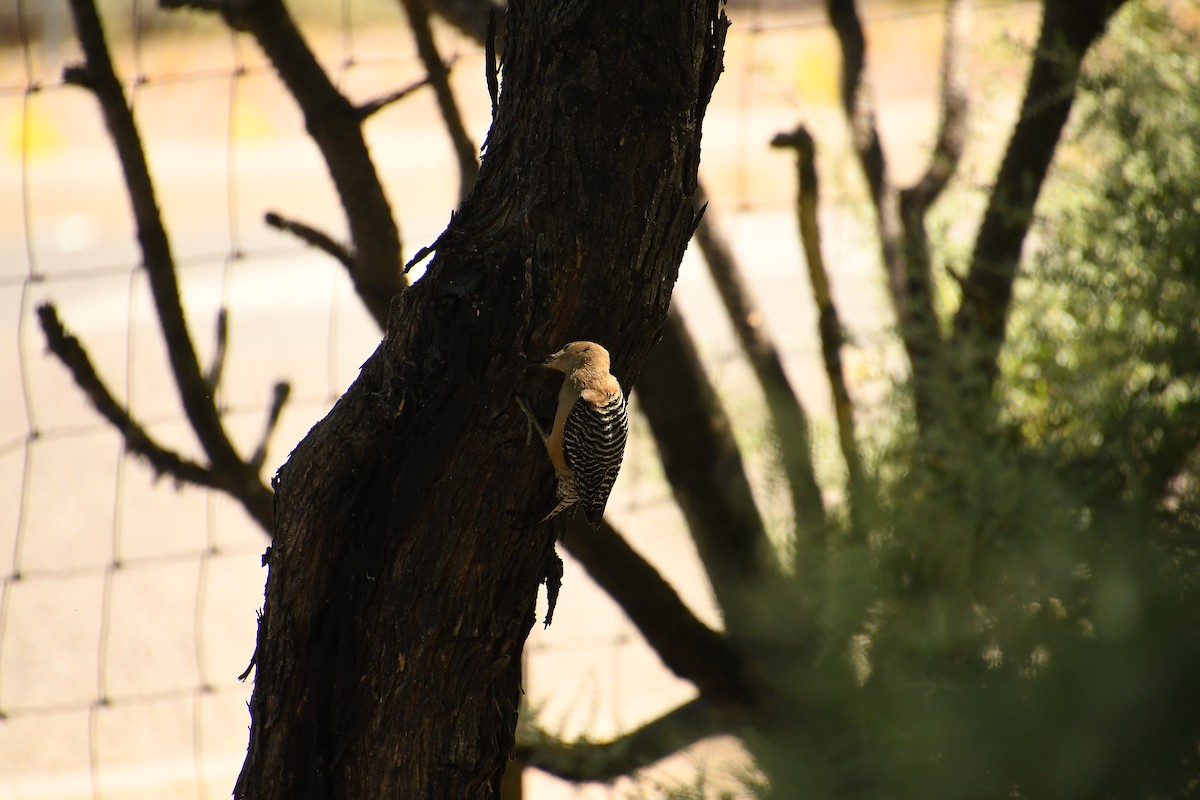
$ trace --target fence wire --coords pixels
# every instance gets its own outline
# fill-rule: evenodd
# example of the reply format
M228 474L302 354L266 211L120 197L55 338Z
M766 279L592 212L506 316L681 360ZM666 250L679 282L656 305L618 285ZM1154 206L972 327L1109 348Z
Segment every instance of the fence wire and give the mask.
M0 52L0 312L8 332L0 350L0 700L0 798L227 798L247 744L249 684L238 680L252 653L265 573L259 562L267 539L238 505L220 493L157 478L144 463L128 458L119 435L91 409L62 366L48 354L34 310L49 301L91 353L99 371L155 437L187 454L198 452L177 401L135 241L124 183L93 96L62 81L62 68L78 60L65 2L17 0L14 11L0 13L7 44ZM212 358L219 311L228 310L230 344L219 403L240 448L252 447L276 378L293 387L265 472L269 474L352 380L379 337L337 264L262 224L269 208L337 233L343 223L337 199L295 107L252 41L201 15L158 11L150 1L101 4L116 66L139 124L175 253L188 321L204 360ZM704 178L807 403L825 409L813 312L793 227L791 164L765 146L772 135L804 119L833 143L821 156L830 174L853 173L835 109L837 65L830 32L816 12L734 6L726 71L706 123ZM570 564L554 626L530 640L527 692L550 731L603 739L688 697L688 689L667 675L619 611ZM430 96L421 92L372 118L366 133L410 252L437 236L455 203L454 161ZM424 77L397 3L341 1L334 12L309 3L297 11L310 45L341 91L361 102ZM611 507L622 526L708 622L720 623L642 424L635 420L633 444ZM826 246L857 346L860 382L888 371L885 304L854 177L825 183ZM735 410L754 406L750 382L695 255L688 254L678 293L717 383ZM437 29L473 136L482 142L489 114L481 50L446 27ZM916 32L936 38L941 5L882 12L868 18L875 44ZM528 797L627 797L660 783L577 789L530 775ZM740 437L761 436L761 414L737 413ZM1027 4L988 6L996 16L1031 17ZM936 63L922 64L923 94L935 81ZM731 757L729 748L688 761Z

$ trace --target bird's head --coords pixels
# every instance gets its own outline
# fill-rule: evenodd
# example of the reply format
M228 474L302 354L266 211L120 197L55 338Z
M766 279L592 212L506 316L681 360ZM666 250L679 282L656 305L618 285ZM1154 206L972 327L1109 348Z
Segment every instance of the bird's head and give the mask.
M593 342L585 341L577 341L569 343L555 353L544 359L531 362L529 366L537 366L555 370L565 374L569 374L583 368L593 369L606 374L609 369L609 353L605 348Z

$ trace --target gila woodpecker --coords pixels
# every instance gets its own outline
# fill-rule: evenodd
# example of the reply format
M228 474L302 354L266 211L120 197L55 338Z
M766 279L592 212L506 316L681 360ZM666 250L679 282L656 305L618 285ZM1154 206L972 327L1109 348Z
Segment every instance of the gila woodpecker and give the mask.
M625 397L618 382L609 372L610 361L607 350L594 342L581 341L570 343L549 357L530 364L562 372L565 376L559 395L553 426L547 435L524 401L518 398L518 403L542 439L556 472L558 505L541 520L546 521L579 502L593 527L599 523L622 461L628 423Z

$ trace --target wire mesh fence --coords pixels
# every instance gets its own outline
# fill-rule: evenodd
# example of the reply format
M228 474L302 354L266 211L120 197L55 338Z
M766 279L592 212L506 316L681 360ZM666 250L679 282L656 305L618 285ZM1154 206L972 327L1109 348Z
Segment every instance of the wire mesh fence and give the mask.
M237 680L250 660L265 574L259 562L267 537L238 504L219 492L175 483L127 455L120 435L93 410L61 365L47 354L35 310L50 300L120 399L156 438L186 454L199 451L179 405L138 250L121 169L92 95L63 81L62 68L78 60L65 3L18 2L0 15L6 44L0 51L0 309L6 334L0 347L0 696L0 798L200 798L228 796L246 747L248 684ZM337 232L343 217L321 160L290 97L252 41L203 15L158 11L149 1L102 4L116 66L137 120L175 253L187 321L205 364L215 356L219 314L228 312L228 349L218 402L240 449L253 449L277 379L293 387L264 473L269 475L353 378L380 336L337 263L262 223L268 209ZM793 233L791 164L765 146L772 135L804 118L829 145L820 156L828 174L823 224L844 320L856 338L852 364L860 388L889 370L886 304L836 108L836 54L831 36L817 12L746 4L734 8L725 74L706 122L703 177L805 402L819 413L828 406L799 246ZM668 676L612 602L569 564L554 626L530 640L527 693L545 726L564 735L610 736L688 697L688 687ZM429 92L418 92L373 117L365 133L410 252L434 239L457 202L453 155ZM300 5L297 12L313 51L343 93L361 102L422 79L423 71L398 4L343 1L336 6ZM705 620L720 625L704 580L642 427L635 420L635 442L610 507L634 540ZM886 73L880 95L893 100L892 146L913 155L931 134L941 7L906 7L869 14L874 48L917 61L905 77ZM677 291L717 383L735 408L753 408L753 390L701 266L690 253ZM490 110L481 48L447 28L437 30L472 136L482 142ZM580 790L532 777L530 796L630 796L630 785ZM989 5L995 29L1027 31L1031 5ZM761 435L761 414L734 414L744 439ZM685 772L706 759L738 757L730 747L687 760Z

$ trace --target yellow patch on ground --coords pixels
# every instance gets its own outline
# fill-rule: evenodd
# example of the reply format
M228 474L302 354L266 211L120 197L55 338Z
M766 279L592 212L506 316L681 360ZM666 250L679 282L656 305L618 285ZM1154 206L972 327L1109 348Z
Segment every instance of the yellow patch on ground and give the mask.
M276 128L269 117L257 108L251 105L240 103L235 110L233 137L240 142L260 142L274 137L277 133Z
M0 139L3 143L4 152L15 160L47 156L59 150L63 143L63 137L57 125L51 117L39 111L36 105L26 103L23 108L11 114L6 114L0 122Z
M839 78L838 73L840 59L833 42L814 36L806 38L805 45L797 50L794 62L794 85L800 100L809 103L827 105L836 105L839 98Z

